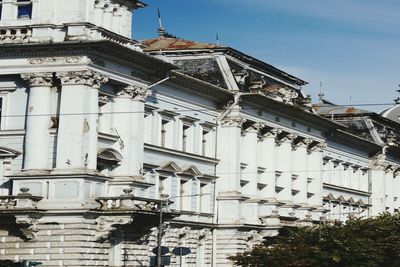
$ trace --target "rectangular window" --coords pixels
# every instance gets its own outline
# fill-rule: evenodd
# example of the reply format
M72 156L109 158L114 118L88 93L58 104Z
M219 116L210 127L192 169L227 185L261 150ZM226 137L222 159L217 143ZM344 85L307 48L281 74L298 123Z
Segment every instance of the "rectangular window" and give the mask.
M164 147L166 146L166 135L167 129L166 124L167 126L168 121L164 120L162 120L161 127L161 146Z
M187 151L188 135L189 129L190 127L185 125L183 126L182 139L182 151L186 152Z
M2 17L2 0L0 0L0 21Z
M17 16L18 19L30 19L32 16L32 1L22 0L17 0L18 11Z
M0 128L1 130L2 119L3 114L4 116L3 111L3 97L0 97Z

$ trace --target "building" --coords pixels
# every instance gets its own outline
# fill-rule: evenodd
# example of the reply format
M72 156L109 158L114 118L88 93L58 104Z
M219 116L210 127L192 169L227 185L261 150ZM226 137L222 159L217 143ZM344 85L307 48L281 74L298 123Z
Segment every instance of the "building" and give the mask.
M45 266L148 266L157 242L160 208L163 207L162 245L168 248L187 247L192 251L182 258L171 255L171 266L232 266L227 257L261 242L264 236L274 235L281 226L309 225L335 219L344 220L350 216L370 216L386 210L393 212L398 209L397 173L398 159L389 138L380 140L357 134L346 120L330 120L300 89L306 82L255 58L229 47L194 42L168 36L161 27L159 38L139 42L131 39L131 12L146 6L137 0L84 0L76 1L40 0L25 1L3 0L0 4L0 100L1 106L0 139L0 260L39 261ZM374 115L377 122L383 121L395 129L396 123Z

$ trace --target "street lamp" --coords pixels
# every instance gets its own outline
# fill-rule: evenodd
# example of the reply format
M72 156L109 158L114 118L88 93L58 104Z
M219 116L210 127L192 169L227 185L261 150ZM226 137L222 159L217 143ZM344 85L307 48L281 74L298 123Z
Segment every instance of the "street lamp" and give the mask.
M168 194L163 194L159 197L161 197L161 201L159 203L159 223L158 230L157 249L157 267L161 267L162 251L162 245L161 247L162 239L162 234L163 214L163 206L164 202L168 206L170 200L174 198L183 197L190 197L197 196L212 195L209 193L205 193L203 194L183 195L179 196L175 196L171 197L170 198Z

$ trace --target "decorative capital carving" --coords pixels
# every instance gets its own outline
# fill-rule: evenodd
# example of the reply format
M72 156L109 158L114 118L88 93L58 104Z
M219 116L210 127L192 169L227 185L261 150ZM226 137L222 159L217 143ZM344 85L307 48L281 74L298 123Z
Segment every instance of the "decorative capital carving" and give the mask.
M151 96L151 92L152 91L148 90L147 86L137 85L138 84L133 84L124 88L116 94L119 96L132 98L133 100L144 101L150 94Z
M388 168L389 164L386 160L386 155L382 153L380 153L372 157L369 164L369 168L376 170L385 170Z
M247 119L242 116L238 115L234 115L236 116L229 116L225 117L222 121L222 126L241 127L245 123Z
M28 87L34 87L45 86L52 87L53 85L53 74L48 72L43 72L45 73L24 73L20 74L21 78L30 86Z
M293 133L289 133L285 135L279 140L282 143L290 143L294 141L298 136L297 134Z
M108 81L108 78L101 74L97 72L89 70L86 70L82 71L77 71L61 72L57 72L57 75L60 80L62 85L87 85L95 88L99 88L100 86Z
M264 135L264 137L271 138L275 138L280 134L282 133L282 129L276 128L271 128L273 129L269 129Z
M118 216L119 217L109 216L101 216L95 220L96 224L96 233L95 237L98 239L105 239L115 230L117 225L125 225L130 223L134 220L130 217L126 216L122 217Z
M298 147L308 147L312 142L313 144L313 140L309 138L304 138L300 140L298 140L300 141L296 143L295 146Z
M324 142L320 142L315 145L309 148L309 152L311 153L312 152L320 152L327 147L326 143Z
M253 132L257 133L258 132L266 126L266 124L261 122L257 122L252 124L244 130L246 131L244 132Z

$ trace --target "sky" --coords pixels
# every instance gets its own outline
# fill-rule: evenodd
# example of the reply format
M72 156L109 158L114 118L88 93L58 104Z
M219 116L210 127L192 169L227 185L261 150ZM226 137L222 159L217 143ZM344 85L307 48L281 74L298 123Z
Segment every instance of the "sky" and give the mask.
M149 5L145 8L134 11L133 20L133 38L138 40L157 37L157 8L160 9L163 25L169 33L184 39L212 43L216 43L216 36L218 32L220 44L234 48L277 67L308 82L302 91L312 96L313 102L318 102L318 92L323 91L325 99L340 105L349 105L368 110L378 112L388 106L380 105L362 106L366 104L383 104L394 103L394 99L399 96L400 72L400 0L142 0Z

